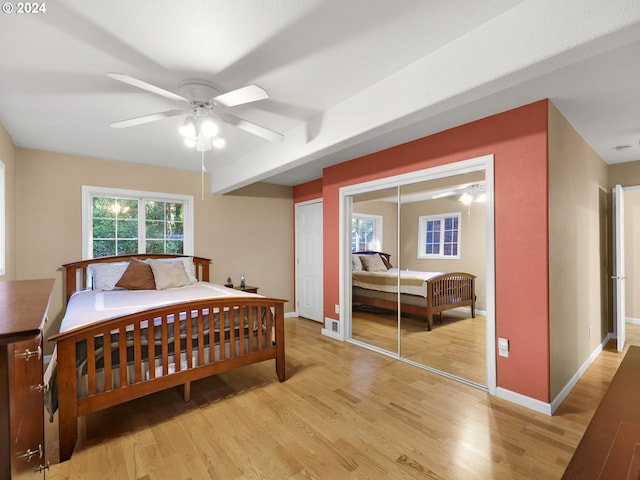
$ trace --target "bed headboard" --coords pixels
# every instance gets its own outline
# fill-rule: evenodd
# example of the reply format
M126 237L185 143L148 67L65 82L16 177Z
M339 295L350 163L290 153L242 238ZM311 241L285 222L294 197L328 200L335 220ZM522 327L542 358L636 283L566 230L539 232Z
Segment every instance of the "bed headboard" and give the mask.
M129 261L132 257L141 260L148 258L160 259L186 257L192 257L188 255L156 254L131 254L125 255L102 257L75 262L63 265L65 270L66 290L66 302L74 292L86 289L88 277L87 268L91 265L97 263L116 262ZM211 260L206 258L193 256L196 277L201 281L209 281L209 268Z

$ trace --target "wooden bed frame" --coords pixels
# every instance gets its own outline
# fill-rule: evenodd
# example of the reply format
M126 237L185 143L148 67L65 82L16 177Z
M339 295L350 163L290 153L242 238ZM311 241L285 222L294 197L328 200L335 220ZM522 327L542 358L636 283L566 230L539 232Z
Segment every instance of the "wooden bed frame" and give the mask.
M78 438L78 418L115 405L178 385L184 385L184 397L187 402L190 396L190 382L236 368L274 358L277 376L280 382L285 381L284 300L254 296L216 298L166 306L128 315L79 328L49 338L57 344L57 376L59 423L60 461L70 459ZM205 363L206 330L213 331L213 318L207 315L215 310L232 312L237 321L242 320L247 333L236 337L233 328L229 328L228 348L230 353L225 355L225 348L219 348L219 360L212 359ZM87 267L94 263L124 261L134 258L175 258L181 255L146 255L142 254L98 258L64 265L66 272L66 302L76 290L87 289ZM114 350L104 349L103 371L104 379L104 391L97 391L95 345L116 332L122 337L133 331L133 345L122 342ZM86 377L88 396L79 398L76 371L76 347L81 342L86 342L88 356ZM163 368L158 375L153 367L148 369L148 378L142 378L142 364L146 359L141 339L145 330L149 338L155 338L156 366L159 362ZM180 322L173 322L182 312L187 331L197 328L198 338L180 347ZM209 259L194 257L196 276L203 281L209 281ZM186 367L179 361L174 362L175 373L168 368L172 349L186 353ZM112 367L113 357L122 365L128 364L130 368L120 368L119 373ZM262 342L257 339L271 338L271 342ZM198 364L191 364L194 354ZM136 378L131 378L131 364ZM257 330L247 328L252 323ZM263 318L259 322L253 314ZM242 319L245 315L248 319L246 323Z
M402 311L410 314L426 316L427 324L427 330L431 331L433 327L433 316L437 313L442 314L444 311L460 307L470 307L472 318L475 318L475 280L476 276L468 273L459 272L441 274L426 281L427 293L424 304L420 305L404 301L407 297L423 298L415 295L401 294L400 299ZM397 301L393 301L383 298L352 293L352 302L396 311L398 307ZM365 255L378 254L385 257L388 264L391 256L387 253L367 251L353 253Z

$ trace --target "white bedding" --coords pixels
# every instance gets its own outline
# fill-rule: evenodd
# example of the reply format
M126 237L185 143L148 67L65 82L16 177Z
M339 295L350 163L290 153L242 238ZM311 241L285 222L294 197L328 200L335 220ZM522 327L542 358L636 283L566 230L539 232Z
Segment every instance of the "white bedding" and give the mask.
M386 271L378 271L374 272L366 271L354 271L352 274L352 285L357 287L384 292L394 293L398 293L398 275L400 278L400 293L423 296L425 299L427 295L426 281L443 273L439 272L428 272L405 270L399 270L396 268L392 268Z
M69 300L65 314L60 327L60 333L101 321L157 307L178 303L210 298L248 296L255 296L257 295L205 282L199 282L192 285L162 290L117 290L105 291L85 290L74 293Z

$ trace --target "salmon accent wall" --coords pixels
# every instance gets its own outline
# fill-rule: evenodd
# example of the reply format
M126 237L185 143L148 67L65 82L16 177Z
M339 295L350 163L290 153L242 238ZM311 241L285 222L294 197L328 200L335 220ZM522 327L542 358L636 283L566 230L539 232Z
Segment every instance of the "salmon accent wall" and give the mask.
M546 403L550 402L548 259L548 99L537 102L382 151L324 169L321 184L324 206L324 309L326 317L338 320L333 307L339 300L339 188L489 154L494 154L496 270L496 336L509 339L510 354L509 358L497 357L497 386ZM321 186L306 184L305 195ZM294 187L294 202L304 201L300 199Z

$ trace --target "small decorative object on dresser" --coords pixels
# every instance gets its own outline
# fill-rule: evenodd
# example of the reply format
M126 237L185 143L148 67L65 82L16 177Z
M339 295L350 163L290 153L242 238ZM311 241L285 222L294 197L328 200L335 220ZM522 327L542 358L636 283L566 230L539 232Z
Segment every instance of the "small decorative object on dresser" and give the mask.
M225 287L232 288L234 287L233 283L230 277L228 277L225 284Z

